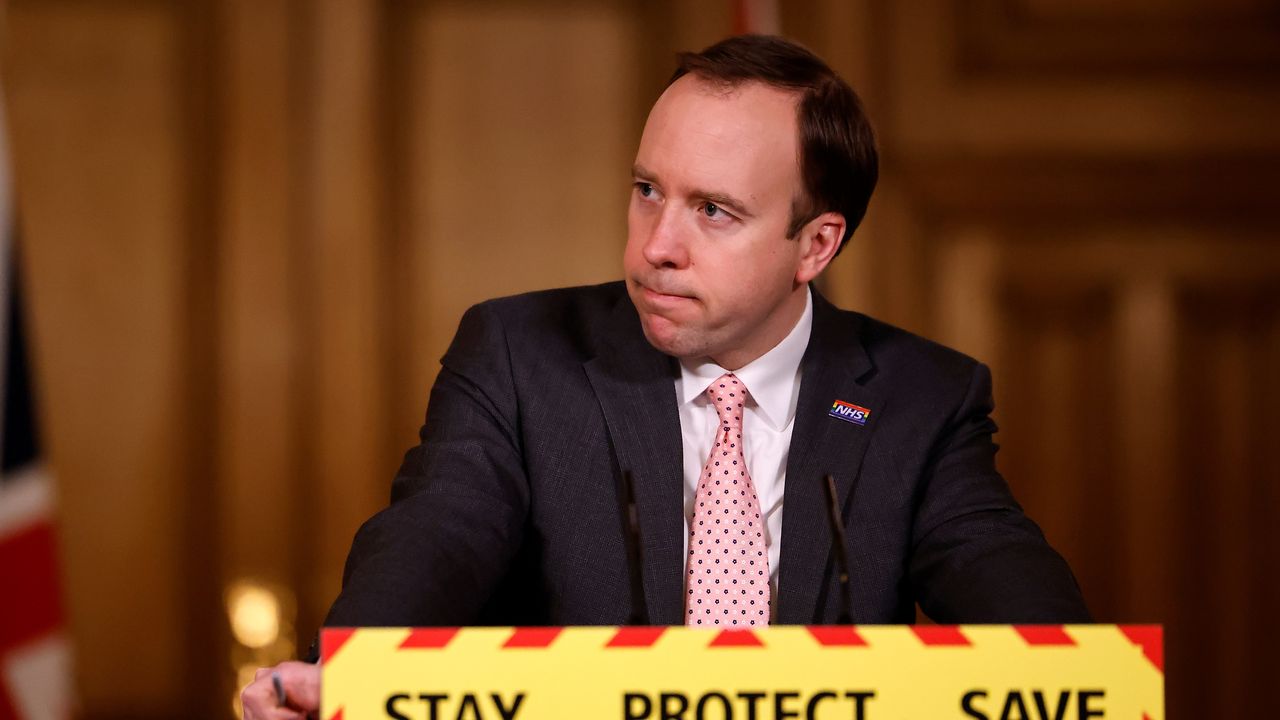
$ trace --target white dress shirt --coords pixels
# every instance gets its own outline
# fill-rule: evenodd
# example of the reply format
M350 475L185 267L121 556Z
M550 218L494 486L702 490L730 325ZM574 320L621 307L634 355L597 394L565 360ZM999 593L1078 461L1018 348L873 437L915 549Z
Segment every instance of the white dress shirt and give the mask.
M776 616L785 474L800 385L800 362L809 342L812 326L812 292L806 292L805 309L791 332L767 353L734 372L747 388L749 395L743 418L743 447L748 473L753 482L762 512L766 521L763 533L767 548L770 573L771 622ZM704 391L710 384L728 371L707 358L681 361L681 377L675 381L683 445L684 508L684 557L687 562L689 525L693 512L698 482L711 451L719 425L717 411Z

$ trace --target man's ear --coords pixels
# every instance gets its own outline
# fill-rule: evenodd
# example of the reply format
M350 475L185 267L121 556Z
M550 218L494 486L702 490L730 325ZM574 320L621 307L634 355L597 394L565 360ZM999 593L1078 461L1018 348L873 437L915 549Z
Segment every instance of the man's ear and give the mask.
M842 214L835 212L825 212L810 220L801 230L797 239L801 244L801 255L795 278L798 284L805 284L818 277L835 256L845 232L846 220Z

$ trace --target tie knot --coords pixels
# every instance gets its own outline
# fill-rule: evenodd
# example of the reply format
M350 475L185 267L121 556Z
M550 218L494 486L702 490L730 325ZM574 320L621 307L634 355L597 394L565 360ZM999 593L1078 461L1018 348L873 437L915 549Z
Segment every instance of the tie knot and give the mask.
M745 401L748 395L745 385L732 373L726 373L711 384L707 389L707 393L717 411L721 423L729 428L740 429L742 425L742 420Z

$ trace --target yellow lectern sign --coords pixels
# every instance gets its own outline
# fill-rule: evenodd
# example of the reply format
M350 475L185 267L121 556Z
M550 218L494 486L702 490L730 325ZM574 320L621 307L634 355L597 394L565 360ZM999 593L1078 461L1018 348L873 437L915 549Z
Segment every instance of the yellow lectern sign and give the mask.
M1095 718L1163 720L1162 630L1157 626L1070 625L1066 626L903 626L777 627L756 631L725 631L671 627L327 629L322 633L322 720L544 720L552 718L616 718L620 720L893 720L1083 720Z

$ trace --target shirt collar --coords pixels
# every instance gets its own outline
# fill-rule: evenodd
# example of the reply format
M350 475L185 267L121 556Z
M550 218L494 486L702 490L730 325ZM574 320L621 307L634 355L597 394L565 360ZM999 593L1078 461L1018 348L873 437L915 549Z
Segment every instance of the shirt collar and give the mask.
M812 328L812 291L806 290L805 306L801 316L789 334L765 354L734 372L745 385L758 410L775 430L781 431L791 423L795 414L800 376L800 363L809 342ZM682 403L692 402L700 396L712 382L728 371L707 358L680 359L681 374L679 396Z

